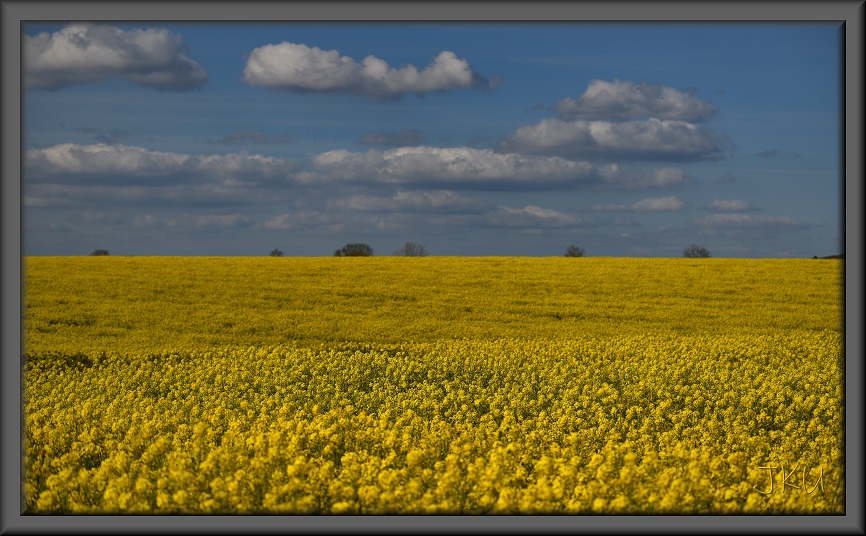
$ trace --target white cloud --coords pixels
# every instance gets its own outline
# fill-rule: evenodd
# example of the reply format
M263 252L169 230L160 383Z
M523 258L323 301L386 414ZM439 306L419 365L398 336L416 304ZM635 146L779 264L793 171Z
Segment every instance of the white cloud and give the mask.
M109 181L113 183L130 183L135 179L158 183L158 179L192 177L210 181L220 179L229 186L232 181L252 182L293 180L297 165L288 160L243 152L220 155L193 155L156 151L134 146L100 144L90 145L62 144L41 149L29 149L26 154L26 173L29 180L44 181L75 177L85 181Z
M318 169L334 179L403 184L423 183L452 184L475 187L498 188L522 184L540 186L553 183L563 185L592 180L596 169L592 164L568 160L556 157L544 157L506 153L498 153L488 150L461 147L451 148L419 147L403 147L386 151L371 150L361 153L342 150L331 151L314 156L312 161Z
M585 224L586 220L576 216L551 209L547 209L534 205L528 205L522 208L514 208L501 206L485 215L488 223L495 226L510 227L567 227Z
M496 152L492 150L463 147L439 148L420 146L398 148L384 151L372 150L357 152L334 150L314 156L311 160L321 175L306 180L325 182L331 181L414 185L419 186L446 185L451 188L491 190L551 189L555 188L630 189L661 188L691 184L694 180L680 168L667 167L650 170L639 168L622 169L618 164L595 165L585 161L576 161L555 156L529 155Z
M253 181L288 180L292 179L293 173L297 169L297 165L293 162L285 159L241 152L222 155L203 155L194 157L196 172L207 175L249 179Z
M202 67L187 56L181 37L161 28L123 30L114 26L74 23L52 34L46 33L23 37L23 70L26 87L54 90L75 84L94 82L110 77L120 77L145 86L160 90L184 91L199 88L207 81L207 75Z
M681 168L664 167L650 170L641 168L623 169L614 164L601 169L601 174L604 180L604 184L610 188L617 189L640 189L663 188L688 185L695 181Z
M735 199L731 199L729 200L714 200L705 207L708 210L716 212L739 212L760 210L753 204L746 201Z
M577 99L566 97L558 102L554 109L564 118L573 119L590 119L628 120L640 118L652 118L684 121L693 123L706 121L715 115L718 108L707 100L700 100L692 94L666 86L642 84L636 86L633 82L615 80L611 82L600 80L593 80L588 85L584 93Z
M388 198L377 198L370 196L355 196L329 204L322 210L302 210L281 214L266 221L263 225L265 229L277 231L291 231L312 230L323 233L352 231L358 233L387 229L398 230L439 227L462 228L498 227L512 229L530 229L563 228L586 225L589 221L576 215L532 205L519 208L474 204L464 209L462 200L450 205L448 200L454 200L453 192L441 197L439 192L429 192L429 197L420 192L410 192Z
M669 195L668 197L652 198L643 199L633 204L631 207L633 211L640 212L671 211L675 211L680 210L685 207L685 203L677 198Z
M690 184L692 180L683 169L676 168L659 168L652 171L644 181L647 186L663 187L685 184Z
M327 204L329 208L334 208L359 212L383 212L442 213L476 213L484 209L487 205L474 199L462 196L452 191L397 191L393 196L383 197L364 195L358 195L335 200Z
M117 145L86 145L64 144L47 148L27 150L24 168L25 203L29 206L82 206L96 202L101 203L179 205L271 204L285 202L290 190L287 186L300 184L309 185L311 177L300 171L294 161L244 152L219 155L192 155L148 150L140 147Z
M311 211L301 211L282 214L269 219L264 224L265 229L285 231L317 228L324 231L333 231L342 230L344 226L325 213L313 210Z
M29 149L26 154L26 166L29 179L60 175L76 175L99 176L97 175L163 177L172 175L183 169L190 160L189 155L148 150L140 147L111 144L80 145L68 143L40 149Z
M651 198L646 198L631 204L603 204L593 206L591 210L596 211L644 212L675 211L681 210L685 207L685 203L676 197L670 196L665 197Z
M410 93L421 95L433 92L489 86L485 80L472 70L468 62L449 51L443 51L422 71L411 65L395 68L383 60L371 55L364 58L360 63L336 50L326 50L297 43L283 42L256 48L249 54L242 78L247 84L276 89L284 89L302 92L334 92L357 93L373 99L400 98Z
M295 185L312 186L342 183L403 185L436 189L440 187L482 190L514 190L587 188L616 189L654 188L688 184L692 180L679 168L641 169L622 169L616 164L600 166L553 156L525 155L470 148L401 147L385 151L373 150L354 152L341 149L315 155L310 158L315 170L303 170L296 161L245 152L210 155L195 155L151 150L136 146L100 144L86 145L62 144L26 152L25 173L29 189L27 194L32 196L39 186L53 184L77 187L92 185L123 186L189 186L197 184L217 195L238 195L241 188ZM30 207L41 201L30 199Z
M651 118L643 121L627 121L623 122L570 120L549 118L532 125L521 127L500 142L499 148L504 151L578 158L609 160L689 161L722 159L727 142L724 137L686 121Z
M246 216L238 213L231 214L182 214L181 216L169 218L165 223L165 227L169 229L186 230L219 230L232 229L242 227L249 227L255 223Z

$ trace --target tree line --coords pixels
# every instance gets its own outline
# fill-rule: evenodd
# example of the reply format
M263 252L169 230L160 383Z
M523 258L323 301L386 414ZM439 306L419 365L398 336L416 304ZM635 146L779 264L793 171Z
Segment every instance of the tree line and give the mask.
M365 256L373 256L373 248L365 243L349 243L334 252L334 256L342 257ZM430 254L424 245L413 242L407 242L404 246L394 251L392 255L401 256L422 257ZM706 258L711 256L710 251L703 247L693 244L683 249L683 257L690 258ZM585 257L585 250L577 245L572 244L566 247L564 257ZM270 254L272 256L283 256L283 252L275 248Z
M335 251L334 256L343 257L366 256L373 256L373 248L366 243L349 243ZM424 245L413 242L407 242L404 246L394 251L393 255L399 256L416 257L428 256L429 252ZM710 258L712 253L706 248L696 244L692 244L684 248L682 256L686 258ZM565 257L585 257L585 249L572 244L566 248ZM91 252L89 256L106 256L110 254L106 249L96 249ZM813 259L845 259L844 254L819 257L814 255ZM285 255L281 250L274 248L269 255L275 257L281 257Z

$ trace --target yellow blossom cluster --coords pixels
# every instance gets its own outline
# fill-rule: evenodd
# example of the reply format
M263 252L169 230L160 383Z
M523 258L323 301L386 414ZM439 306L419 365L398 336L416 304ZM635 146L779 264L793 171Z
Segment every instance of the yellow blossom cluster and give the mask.
M25 501L29 513L288 513L292 514L721 513L844 514L844 363L839 263L828 261L640 259L419 259L31 258L27 265L24 395Z

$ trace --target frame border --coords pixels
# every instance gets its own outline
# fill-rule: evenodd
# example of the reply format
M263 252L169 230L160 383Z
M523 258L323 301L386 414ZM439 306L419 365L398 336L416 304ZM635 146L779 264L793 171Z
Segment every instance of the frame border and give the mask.
M0 461L4 476L0 490L0 532L63 531L92 533L121 531L136 532L164 529L216 532L251 531L255 532L357 530L382 532L410 530L424 532L454 529L512 531L635 530L662 530L672 533L753 529L781 532L864 533L862 506L863 432L862 364L863 348L862 327L863 219L863 43L864 0L777 2L769 0L726 2L719 0L700 2L609 0L558 2L547 0L491 3L474 0L459 2L411 2L320 0L270 2L266 0L204 2L192 0L153 2L138 0L123 2L36 0L0 0L2 19L2 170L2 242L2 369L0 425L3 439ZM22 249L21 166L22 137L21 22L68 20L119 21L268 21L369 21L566 22L788 22L837 21L843 29L844 109L842 113L842 166L845 171L844 198L839 201L844 219L845 280L846 516L521 516L517 517L437 516L426 519L409 516L340 517L276 516L22 516L21 480L8 475L21 475L21 391L20 362L21 348L23 265Z

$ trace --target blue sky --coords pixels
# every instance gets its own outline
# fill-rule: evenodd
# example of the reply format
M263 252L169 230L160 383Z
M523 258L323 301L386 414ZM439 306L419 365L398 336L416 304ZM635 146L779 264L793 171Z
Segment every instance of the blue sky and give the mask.
M689 243L703 245L716 257L809 257L842 253L841 29L836 23L385 23L129 23L24 25L23 58L23 185L25 255L80 255L105 248L115 255L266 255L275 247L288 256L327 256L348 242L367 242L377 255L389 255L408 241L421 243L434 255L560 256L573 243L592 256L678 257Z

